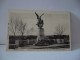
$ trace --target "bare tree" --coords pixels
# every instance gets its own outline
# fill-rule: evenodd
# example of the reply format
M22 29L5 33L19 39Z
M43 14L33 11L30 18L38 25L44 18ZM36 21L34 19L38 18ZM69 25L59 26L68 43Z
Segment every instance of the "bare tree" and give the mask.
M25 24L22 20L22 18L19 23L19 25L18 29L22 36L23 36L23 35L26 30L26 22Z
M58 35L62 35L64 33L65 29L66 28L62 27L64 26L59 24L56 28L56 30L55 34Z
M9 23L8 22L9 28L9 32L10 32L15 36L17 33L18 31L18 35L20 33L23 37L23 35L26 30L26 23L23 22L21 18L17 17L13 18L14 17L11 17Z
M19 18L16 17L14 20L11 16L9 23L8 22L9 27L9 31L15 36L17 32L17 29L19 25Z

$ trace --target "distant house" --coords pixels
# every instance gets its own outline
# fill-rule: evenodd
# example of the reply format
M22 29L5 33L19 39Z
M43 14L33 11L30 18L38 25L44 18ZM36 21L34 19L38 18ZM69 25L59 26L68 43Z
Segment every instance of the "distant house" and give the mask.
M69 35L54 35L50 36L47 36L48 40L53 40L55 44L56 43L69 43Z
M31 45L35 43L36 41L37 36L30 35L28 36L22 36L24 37L20 36L14 36L16 37L12 36L9 36L9 48L13 48L14 49L18 47L21 47L27 45Z

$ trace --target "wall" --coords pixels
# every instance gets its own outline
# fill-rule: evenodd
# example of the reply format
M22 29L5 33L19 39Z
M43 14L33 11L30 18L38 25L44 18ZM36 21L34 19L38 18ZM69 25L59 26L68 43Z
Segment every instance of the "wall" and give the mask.
M0 44L6 44L7 27L8 13L8 9L16 9L31 10L41 10L56 11L67 11L71 12L71 27L72 43L72 51L52 51L48 52L50 51L46 52L44 51L42 52L35 52L37 51L33 52L29 52L31 51L26 52L25 50L25 52L21 51L15 52L14 51L12 52L6 51L6 45L0 45L0 60L80 60L80 0L0 0Z

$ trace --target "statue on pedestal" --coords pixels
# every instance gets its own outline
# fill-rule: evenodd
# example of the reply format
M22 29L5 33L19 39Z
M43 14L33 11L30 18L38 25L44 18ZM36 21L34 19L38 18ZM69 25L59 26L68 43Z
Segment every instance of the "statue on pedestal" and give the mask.
M36 25L38 26L38 34L36 43L37 43L42 40L44 39L44 28L43 27L44 23L42 19L40 18L45 14L43 13L40 17L35 11L35 16L36 14L37 18L38 21Z

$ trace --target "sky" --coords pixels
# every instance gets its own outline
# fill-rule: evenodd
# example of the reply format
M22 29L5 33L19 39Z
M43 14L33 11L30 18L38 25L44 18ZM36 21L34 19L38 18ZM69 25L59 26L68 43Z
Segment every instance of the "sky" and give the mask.
M68 12L53 12L55 11L51 12L47 12L43 11L42 12L38 11L30 11L29 12L27 11L28 12L24 11L26 12L22 11L17 12L19 11L15 12L16 11L12 12L13 11L9 12L9 21L11 16L12 18L13 16L13 21L17 16L20 20L21 18L23 22L26 23L26 33L25 31L24 35L37 35L38 33L38 29L37 25L36 25L38 21L36 16L35 13L36 12L37 12L39 16L44 13L44 16L43 14L42 18L44 22L43 29L44 27L44 34L47 35L54 35L55 33L56 31L57 33L56 28L56 27L60 25L63 26L64 30L63 34L65 35L69 35L70 33L70 16ZM32 29L32 30L34 31L30 32L28 31ZM12 33L11 32L11 34L12 34Z

